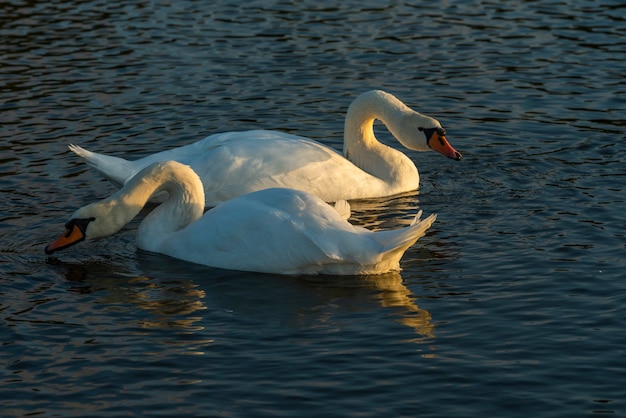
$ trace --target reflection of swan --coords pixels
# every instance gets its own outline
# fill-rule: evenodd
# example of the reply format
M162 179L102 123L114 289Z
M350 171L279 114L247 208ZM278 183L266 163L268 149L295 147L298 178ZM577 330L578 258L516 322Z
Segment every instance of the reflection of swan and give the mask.
M203 301L206 292L196 284L188 280L179 280L171 275L165 280L156 280L136 270L127 270L126 266L91 261L78 263L72 263L64 262L54 258L49 258L47 263L55 265L55 269L62 269L66 280L71 284L67 291L82 294L93 294L98 296L98 304L109 306L136 306L150 314L146 316L138 314L137 319L140 326L146 328L158 327L191 331L202 329L198 322L202 320L202 311L207 310ZM97 310L81 313L81 319L87 317L86 321L93 321L88 315L98 315ZM190 264L186 272L193 271L194 264ZM187 344L198 343L197 338L192 341L186 341ZM156 260L150 260L154 266Z
M82 240L102 237L114 234L135 217L154 193L164 191L169 195L168 200L153 210L138 227L137 244L140 249L160 253L191 262L228 269L287 274L378 274L399 269L399 261L406 249L422 236L435 220L435 214L419 222L419 214L410 226L394 230L374 232L348 223L344 218L349 216L349 205L343 200L334 208L313 195L290 189L266 189L236 198L219 205L202 216L204 202L202 182L191 168L173 161L152 164L145 168L116 193L100 202L88 205L76 211L66 225L68 232L46 248L47 254L65 248Z
M431 321L431 316L429 312L418 307L414 301L414 297L410 291L403 283L401 275L397 272L390 272L386 274L351 277L345 276L339 279L328 280L324 283L324 277L313 277L308 281L318 284L333 286L345 286L372 287L381 293L379 295L381 305L385 308L399 308L401 317L397 320L402 324L413 329L418 334L422 337L429 338L435 338L434 327Z
M301 276L296 278L272 275L221 270L140 251L135 255L136 267L130 269L125 265L96 262L67 263L55 258L50 258L51 268L60 272L68 282L67 290L72 293L89 295L88 300L96 299L96 305L105 306L104 310L92 310L86 302L78 318L64 318L70 322L79 324L102 321L101 315L112 307L117 311L140 309L146 313L129 315L137 320L140 327L179 330L184 332L184 338L167 340L168 347L178 346L189 352L202 351L202 346L212 342L208 338L224 333L214 331L215 327L220 328L222 320L231 321L233 316L251 318L268 323L268 328L288 326L299 329L310 329L328 323L334 328L341 325L337 321L347 313L376 311L381 308L391 313L383 318L390 317L413 330L417 338L408 340L420 343L435 337L435 328L429 312L417 306L409 289L403 285L401 275L396 272L372 276Z
M398 273L391 273L381 278L374 276L370 276L370 280L374 281L377 287L383 291L381 295L381 302L383 307L393 307L404 308L407 312L398 320L402 324L412 328L419 334L424 337L434 337L434 326L431 321L431 316L429 312L418 307L414 301L414 297L406 286L402 283L402 279Z
M327 316L339 314L334 310L375 309L374 299L384 308L392 310L398 322L412 329L422 338L435 338L435 326L432 322L430 313L417 305L413 294L404 284L400 273L394 272L378 275L352 276L300 276L294 278L263 274L228 271L161 257L151 253L140 252L137 259L143 274L155 279L166 277L168 282L180 283L176 286L183 288L179 296L184 299L202 298L204 308L216 309L220 312L233 311L239 315L261 317L265 320L291 323L295 326L315 326L322 322L333 321ZM156 298L153 303L160 304Z
M328 202L387 196L417 189L419 185L419 174L413 162L403 153L379 142L374 135L373 124L375 119L380 119L400 143L409 149L420 151L434 150L452 159L461 160L461 154L451 147L439 122L432 118L413 111L392 95L381 91L370 91L359 96L349 107L345 120L343 156L333 149L309 139L275 131L230 132L212 135L196 143L154 154L135 161L93 153L75 145L70 145L70 149L83 158L103 175L118 185L122 185L143 168L157 161L175 160L191 166L202 179L205 189L206 206L210 207L239 195L266 188L283 187L306 191Z

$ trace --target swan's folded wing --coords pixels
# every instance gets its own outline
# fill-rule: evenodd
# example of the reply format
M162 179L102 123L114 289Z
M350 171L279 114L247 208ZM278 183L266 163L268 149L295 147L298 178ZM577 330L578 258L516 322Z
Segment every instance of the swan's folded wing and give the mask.
M192 262L223 268L262 272L288 272L297 270L306 265L319 263L328 260L328 256L293 222L285 212L268 210L262 203L254 202L238 205L234 205L229 201L214 208L188 227L173 235L164 244L163 253Z

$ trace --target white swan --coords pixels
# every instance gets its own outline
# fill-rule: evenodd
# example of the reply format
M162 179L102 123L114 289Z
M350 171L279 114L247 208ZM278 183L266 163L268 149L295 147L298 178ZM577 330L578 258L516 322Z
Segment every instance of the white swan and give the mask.
M349 205L344 200L339 206L340 212L317 197L308 193L291 189L266 189L238 197L221 204L203 215L204 203L203 184L192 169L177 162L157 162L145 168L110 197L78 209L66 224L67 232L45 248L48 255L83 240L113 235L137 215L154 192L166 191L169 198L147 215L138 227L137 238L138 248L209 266L227 269L284 274L378 274L399 269L399 261L406 249L422 237L437 217L433 214L420 222L418 215L412 225L401 229L375 232L348 223Z
M275 131L263 130L214 134L198 142L161 152L133 161L94 153L70 144L69 149L84 159L112 182L120 186L143 168L157 161L175 160L191 166L201 178L205 188L206 208L240 195L265 188L283 187L306 191L316 195L327 202L388 196L417 189L419 185L419 176L416 166L405 154L379 142L374 135L373 124L375 119L380 119L400 143L409 149L421 151L435 150L452 159L461 160L461 154L451 147L439 122L432 118L413 111L391 94L376 90L360 94L349 107L345 122L343 156L335 150L310 139Z

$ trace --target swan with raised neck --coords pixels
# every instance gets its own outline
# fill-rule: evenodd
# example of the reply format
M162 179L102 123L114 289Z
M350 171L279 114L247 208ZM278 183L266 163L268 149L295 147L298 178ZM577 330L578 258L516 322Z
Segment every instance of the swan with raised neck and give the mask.
M397 140L406 148L419 151L435 150L447 157L457 160L461 159L461 154L451 147L439 122L435 119L412 110L393 95L379 90L374 90L359 95L349 107L345 118L343 156L333 148L307 138L276 131L261 130L215 134L195 143L164 151L133 161L94 153L74 145L69 148L83 158L105 176L120 186L146 166L157 161L175 160L192 167L200 176L205 188L206 207L214 206L219 203L250 192L267 188L291 188L311 193L328 202L389 196L418 189L420 180L418 171L413 161L402 152L379 142L374 135L373 124L376 119L381 120Z
M419 113L411 109L393 95L379 90L372 90L357 97L349 107L345 120L343 152L345 157L366 172L385 181L386 187L399 193L419 188L419 173L413 161L403 153L378 141L374 133L373 126L376 119L380 120L400 143L406 148L419 151L435 150L450 158L461 160L461 155L449 145L439 122L433 118Z

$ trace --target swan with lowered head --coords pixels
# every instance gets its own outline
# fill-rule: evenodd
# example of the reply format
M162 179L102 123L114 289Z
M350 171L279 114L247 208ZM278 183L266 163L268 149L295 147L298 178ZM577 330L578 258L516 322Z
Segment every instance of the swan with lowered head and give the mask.
M376 119L381 120L400 143L408 149L420 151L434 150L452 159L461 160L461 155L448 142L443 129L437 120L412 110L391 94L375 90L359 95L350 106L345 119L343 156L332 148L310 139L276 131L260 130L214 134L195 143L161 152L133 161L91 152L74 144L69 149L86 160L88 164L120 187L143 168L157 161L175 160L192 167L201 178L205 188L206 208L237 196L258 190L278 187L302 190L313 194L328 202L389 196L418 189L419 175L415 164L403 153L379 142L374 135L373 124Z
M226 269L283 274L333 274L337 275L378 274L399 269L399 261L407 248L424 235L436 218L434 214L423 220L419 220L419 213L411 225L400 229L374 232L348 223L349 205L344 201L339 201L334 208L312 194L297 190L280 188L266 189L241 196L220 204L203 215L204 195L202 182L192 169L175 161L154 163L143 169L110 197L78 209L66 224L67 231L57 240L46 247L45 252L50 254L84 240L108 236L117 232L135 217L155 192L167 192L167 200L156 207L139 225L137 233L137 246L141 249L204 265Z

